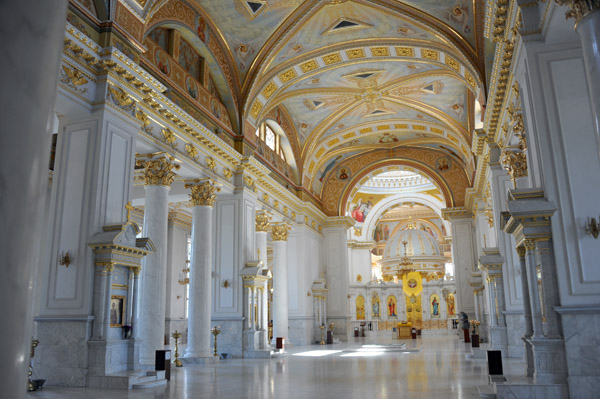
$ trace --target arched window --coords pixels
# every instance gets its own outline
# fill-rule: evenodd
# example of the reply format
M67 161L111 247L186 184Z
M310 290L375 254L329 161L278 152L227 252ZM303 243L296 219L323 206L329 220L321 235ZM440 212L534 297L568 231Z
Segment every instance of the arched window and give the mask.
M261 140L265 143L267 147L276 153L282 160L286 160L283 150L281 147L281 139L279 134L275 133L271 127L266 123L263 122L256 131L255 134Z

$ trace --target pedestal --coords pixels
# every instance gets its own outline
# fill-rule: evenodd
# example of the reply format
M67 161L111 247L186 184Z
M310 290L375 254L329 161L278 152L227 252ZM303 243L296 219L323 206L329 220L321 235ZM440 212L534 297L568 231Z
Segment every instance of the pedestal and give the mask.
M477 334L472 334L471 337L471 345L473 348L477 348L480 346L479 343L479 335Z

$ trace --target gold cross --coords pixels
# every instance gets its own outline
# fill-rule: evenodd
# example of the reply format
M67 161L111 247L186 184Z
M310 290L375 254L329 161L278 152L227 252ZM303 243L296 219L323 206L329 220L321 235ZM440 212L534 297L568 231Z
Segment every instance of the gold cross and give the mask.
M125 206L125 207L127 210L127 222L131 221L131 211L135 208L131 205L131 201L129 201Z

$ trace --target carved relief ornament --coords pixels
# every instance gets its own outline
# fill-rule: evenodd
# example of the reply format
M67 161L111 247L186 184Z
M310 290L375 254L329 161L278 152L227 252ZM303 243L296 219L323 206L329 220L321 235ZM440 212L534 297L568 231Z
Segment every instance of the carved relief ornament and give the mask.
M173 163L174 159L171 155L164 153L157 153L153 154L149 154L143 155L137 154L137 158L148 158L146 159L136 159L136 166L144 168L144 185L159 185L170 186L173 182L176 175L173 171L173 169L178 170L180 165Z
M191 191L190 196L190 200L193 206L208 206L212 207L217 198L215 193L220 191L220 187L218 187L212 179L195 179L193 180L186 181L185 188L189 188Z
M510 176L514 186L516 187L516 179L528 175L527 162L527 157L525 152L504 150L502 153L502 163L508 172Z

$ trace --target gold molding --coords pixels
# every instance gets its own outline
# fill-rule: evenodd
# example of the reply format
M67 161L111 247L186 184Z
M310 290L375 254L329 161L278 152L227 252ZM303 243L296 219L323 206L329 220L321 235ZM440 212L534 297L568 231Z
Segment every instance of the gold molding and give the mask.
M185 188L191 189L190 200L193 206L205 206L212 207L216 199L216 192L220 192L220 188L214 180L210 179L195 179L191 180L184 180L185 184Z

